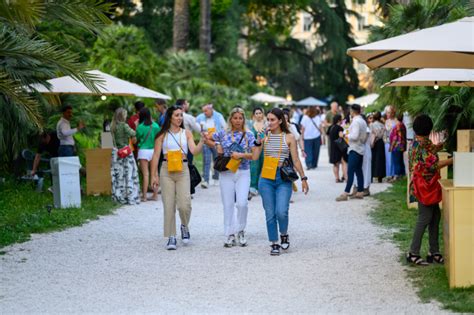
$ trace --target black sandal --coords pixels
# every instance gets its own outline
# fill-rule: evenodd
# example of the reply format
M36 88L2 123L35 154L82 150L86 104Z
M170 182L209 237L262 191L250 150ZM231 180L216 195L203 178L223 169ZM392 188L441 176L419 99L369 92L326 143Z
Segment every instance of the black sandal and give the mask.
M420 257L422 256L411 254L413 253L407 253L406 258L407 262L415 265L422 266L428 266L429 264Z
M442 255L438 253L433 254L429 253L428 254L426 258L426 261L429 263L433 263L444 264L444 259Z

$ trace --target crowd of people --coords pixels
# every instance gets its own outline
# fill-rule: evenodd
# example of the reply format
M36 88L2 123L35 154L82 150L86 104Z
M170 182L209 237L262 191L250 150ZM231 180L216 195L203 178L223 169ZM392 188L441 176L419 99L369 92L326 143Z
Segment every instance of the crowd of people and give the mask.
M251 119L247 121L244 109L237 106L232 109L227 120L209 104L202 105L202 112L196 118L189 113L189 103L184 99L178 99L174 105L168 108L165 101L159 100L154 104L158 117L153 119L151 111L140 100L134 104L135 112L127 119L127 109L116 108L110 127L114 146L111 159L112 199L123 204L135 204L148 201L147 192L152 191L151 200L157 200L161 189L164 216L163 232L167 240L166 249L177 250L176 209L179 213L181 240L183 244L189 243L191 238L189 227L194 189L193 178L193 158L202 152L203 162L201 187L206 190L210 184L211 171L214 183L220 186L224 223L224 247L247 246L245 234L249 199L260 194L265 212L267 233L273 256L290 247L288 231L289 209L292 193L298 189L295 180L300 177L302 191L306 194L310 188L299 156L305 157L306 170L317 169L321 145L326 144L336 183L345 183L345 190L336 200L362 199L370 194L369 188L373 180L381 184L385 178L389 183L405 175L404 153L409 149L410 172L415 178L410 185L410 192L418 200L419 214L407 261L422 266L430 262L443 262L438 243L440 189L433 183L439 176L439 168L452 164L452 160L438 161L437 153L443 146L432 144L428 137L434 125L427 115L419 115L408 129L402 113L397 114L392 106L386 106L383 116L379 111L363 115L361 105L352 105L347 113L334 101L327 112L313 106L303 110L299 108L271 109L266 113L260 106L253 109ZM62 108L62 114L55 131L42 133L39 148L33 164L32 175L36 173L42 152L49 152L52 158L76 155L73 135L85 127L81 121L76 128L71 128L72 107L67 105ZM419 254L423 234L428 226L430 237L430 251L425 262ZM431 182L418 187L420 179ZM420 191L430 185L434 187L431 191ZM196 145L195 136L200 139Z

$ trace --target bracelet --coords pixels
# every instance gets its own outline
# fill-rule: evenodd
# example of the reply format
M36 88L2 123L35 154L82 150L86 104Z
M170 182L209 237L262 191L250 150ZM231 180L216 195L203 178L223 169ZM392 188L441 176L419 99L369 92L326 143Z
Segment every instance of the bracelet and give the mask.
M308 179L308 177L307 176L303 176L302 178L301 176L301 181L307 181Z
M261 143L257 143L255 139L254 144L255 146L259 147L263 144Z

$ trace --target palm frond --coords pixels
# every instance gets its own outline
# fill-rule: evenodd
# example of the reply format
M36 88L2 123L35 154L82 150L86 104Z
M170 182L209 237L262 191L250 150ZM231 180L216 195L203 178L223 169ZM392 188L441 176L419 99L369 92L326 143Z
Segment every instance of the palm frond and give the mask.
M35 26L41 19L44 15L46 11L46 7L47 1L41 0L20 0L12 1L0 0L0 21L8 23L11 25L23 27L25 26L31 30L33 30Z

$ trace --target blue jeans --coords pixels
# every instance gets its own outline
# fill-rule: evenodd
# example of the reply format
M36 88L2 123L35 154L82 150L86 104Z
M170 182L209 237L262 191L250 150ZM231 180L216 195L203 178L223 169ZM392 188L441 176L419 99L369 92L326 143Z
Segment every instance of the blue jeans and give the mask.
M358 192L363 192L364 188L364 180L362 168L363 160L363 155L359 154L351 149L348 156L348 178L345 190L346 193L350 193L350 190L353 184L354 178L354 172L357 176L357 186Z
M281 234L287 234L288 226L289 214L288 216L290 199L292 194L292 182L282 180L280 174L280 168L278 168L276 174L275 180L272 180L260 177L258 185L258 190L262 198L263 206L265 210L266 221L268 237L270 242L275 242L279 240L278 231L278 227Z
M64 157L75 156L74 147L73 145L60 145L58 149L58 156L60 157Z
M395 176L401 176L405 175L405 166L404 162L403 153L402 151L392 151L391 153L391 157Z
M211 163L215 158L217 155L217 151L215 148L211 148L206 145L203 145L203 179L205 182L209 182L210 169ZM219 174L217 171L213 170L213 174L212 178L215 180L219 180Z
M304 147L306 155L307 155L305 160L307 168L317 168L318 166L319 155L321 143L321 138L319 135L319 137L312 139L305 139L304 142Z

